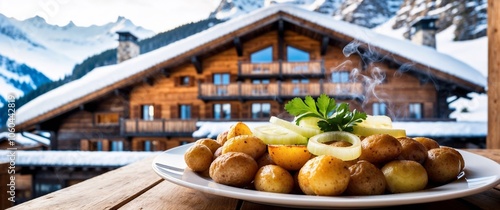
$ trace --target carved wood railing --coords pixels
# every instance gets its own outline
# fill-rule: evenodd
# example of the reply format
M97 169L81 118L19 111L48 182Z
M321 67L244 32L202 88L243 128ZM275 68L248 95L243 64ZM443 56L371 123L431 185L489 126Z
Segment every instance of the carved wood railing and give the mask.
M304 75L302 76L311 75L324 76L324 68L323 61L296 62L290 62L276 61L278 62L262 63L255 63L243 62L239 63L239 70L238 75L239 77L258 76L278 76L280 77L285 76Z
M290 97L311 95L312 96L318 96L322 93L324 93L334 97L355 98L363 98L364 91L362 83L326 83L322 82L300 83L279 82L267 84L255 84L239 82L227 85L217 85L205 83L203 84L199 84L199 98L205 100L236 99L249 99L261 97L275 98L276 97L284 97L288 98Z
M141 119L121 119L120 128L120 132L124 135L128 136L141 135L174 135L189 134L197 130L196 124L197 120L168 119L143 120Z

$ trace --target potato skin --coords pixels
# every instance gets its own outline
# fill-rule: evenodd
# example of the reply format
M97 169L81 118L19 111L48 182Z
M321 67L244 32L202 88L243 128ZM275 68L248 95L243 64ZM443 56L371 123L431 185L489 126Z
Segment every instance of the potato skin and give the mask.
M440 146L438 142L432 139L425 137L416 137L412 138L419 142L427 148L427 150L430 150L435 148L439 148Z
M244 153L238 152L229 152L222 155L215 159L210 166L209 170L209 174L212 179L216 182L222 184L239 187L245 186L251 183L254 178L258 168L256 161L250 156Z
M184 157L185 162L189 168L196 172L201 172L207 170L210 166L211 163L213 159L213 155L211 151L207 146L200 144L194 144L185 152Z
M397 193L412 192L422 190L427 186L428 181L428 177L425 168L419 163L414 161L408 160L394 160L384 165L381 170L384 175L386 179L387 186L386 187L389 192L393 193Z
M227 137L229 130L227 130L219 134L218 135L216 139L217 142L222 146L224 145L228 138Z
M257 137L252 135L241 135L234 137L227 140L226 142L222 147L222 154L224 154L230 152L241 152L250 155L252 158L257 159L263 155L266 151L267 147L268 146Z
M372 135L365 138L361 142L362 149L362 153L359 159L362 160L366 160L376 165L385 163L395 159L400 155L402 148L401 143L395 138L387 134L375 134L377 135Z
M275 165L265 165L258 170L254 179L254 184L256 189L260 191L272 192L279 193L289 193L293 190L294 184L294 180L291 174L285 169L279 166Z
M341 160L332 156L326 155L322 155L313 158L306 162L304 166L299 170L298 177L299 188L307 195L316 195L333 196L342 194L346 189L349 183L350 175L347 165Z
M427 158L427 153L428 151L426 147L419 142L411 138L407 137L401 137L403 138L398 138L398 140L401 144L402 148L401 152L397 159L404 160L412 160L417 162L421 164L423 164Z
M238 123L233 124L228 131L227 135L227 139L230 139L237 136L244 135L251 135L253 134L251 130L245 123L241 122L236 122Z
M460 157L452 151L448 149L440 148L436 148L428 151L428 157L424 164L426 170L430 181L438 184L442 184L450 182L457 179L457 177L462 169Z
M307 149L307 145L268 145L268 152L270 157L275 164L280 166L287 170L293 171L298 170L310 159L311 159L312 155Z
M386 188L386 180L384 175L379 168L367 161L362 160L349 167L350 175L350 180L347 188L346 193L350 195L379 195L384 193Z
M222 146L217 142L218 141L208 138L203 138L205 139L200 139L195 142L195 144L202 144L208 147L212 152L214 154L217 149Z

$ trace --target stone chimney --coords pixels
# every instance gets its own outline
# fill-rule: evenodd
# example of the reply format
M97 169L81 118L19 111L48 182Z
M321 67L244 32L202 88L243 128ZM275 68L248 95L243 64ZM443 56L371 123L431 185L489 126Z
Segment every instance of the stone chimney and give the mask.
M410 40L415 43L418 44L431 47L436 49L436 38L435 38L437 30L436 24L436 20L438 20L438 18L434 16L427 16L425 17L418 18L411 24L410 35Z
M140 50L139 46L137 42L137 37L127 31L122 31L120 32L116 32L119 36L118 40L119 44L117 50L117 63L120 63L127 60L132 58L138 56L140 52Z

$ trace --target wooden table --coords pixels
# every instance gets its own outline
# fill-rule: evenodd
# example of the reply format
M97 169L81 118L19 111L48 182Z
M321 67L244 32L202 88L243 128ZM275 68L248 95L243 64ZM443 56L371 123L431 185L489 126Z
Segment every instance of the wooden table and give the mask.
M261 210L268 209L289 209L283 207L271 206L218 196L187 188L166 181L157 175L151 168L153 157L134 163L74 185L16 206L10 209L111 209L203 209L232 210L239 209L244 210L257 209ZM500 184L494 188L481 193L461 198L436 202L411 205L390 207L389 209L451 209L455 210L466 209L500 209ZM467 150L492 159L500 164L500 149L490 149L486 150Z

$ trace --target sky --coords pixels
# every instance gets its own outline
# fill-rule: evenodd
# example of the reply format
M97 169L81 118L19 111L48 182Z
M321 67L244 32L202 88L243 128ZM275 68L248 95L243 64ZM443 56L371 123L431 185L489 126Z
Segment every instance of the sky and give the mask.
M183 24L204 19L218 6L220 0L0 0L0 13L8 17L12 17L21 20L27 19L36 16L42 17L50 24L62 26L66 25L71 21L78 26L103 25L110 22L114 22L120 16L130 19L134 24L156 32L162 32Z

